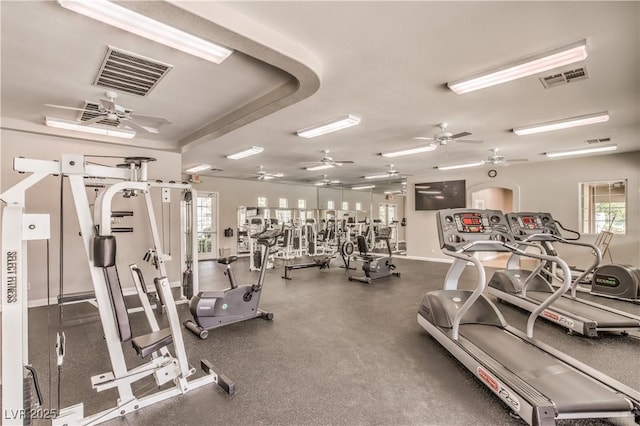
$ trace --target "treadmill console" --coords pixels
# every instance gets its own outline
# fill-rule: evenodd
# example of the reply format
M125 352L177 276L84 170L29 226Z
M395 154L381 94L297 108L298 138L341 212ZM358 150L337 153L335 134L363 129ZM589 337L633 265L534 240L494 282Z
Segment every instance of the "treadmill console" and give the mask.
M438 211L436 216L440 247L453 251L457 251L461 249L465 251L510 251L505 247L498 245L495 241L513 242L508 223L503 213L498 210L485 210L461 208L457 209L447 209ZM468 244L475 241L487 241L487 244L475 244L466 248Z
M506 217L510 226L512 234L516 240L541 241L554 241L556 236L560 236L560 233L550 213L542 212L519 212L517 213L507 213Z

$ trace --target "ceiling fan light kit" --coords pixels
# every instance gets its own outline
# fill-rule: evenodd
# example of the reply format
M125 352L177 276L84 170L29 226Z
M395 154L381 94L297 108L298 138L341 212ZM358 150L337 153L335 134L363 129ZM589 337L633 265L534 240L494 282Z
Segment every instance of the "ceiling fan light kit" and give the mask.
M234 154L228 155L227 154L226 158L235 160L244 158L249 156L258 154L263 152L265 148L261 147L253 146L250 148Z
M514 80L584 60L588 55L586 38L576 42L513 62L489 71L477 74L467 78L456 80L446 84L455 94L462 94L508 82Z
M80 124L79 122L46 116L45 119L45 124L50 127L51 127L94 134L131 139L136 135L136 132L132 130L113 128L101 127Z
M347 128L360 124L360 118L349 114L345 117L341 117L337 119L311 126L296 132L298 136L305 138L311 138Z
M569 128L593 124L600 123L608 121L610 117L608 111L585 115L564 119L537 124L513 129L513 132L519 136L526 135Z
M77 1L69 0L57 0L62 7L96 20L181 51L188 54L201 58L213 63L219 64L232 54L232 50L192 35L173 27L152 19L106 0Z
M617 150L617 145L608 145L596 147L584 148L580 149L549 152L545 153L546 156L550 158L562 157L566 156L581 155L604 152L613 151Z

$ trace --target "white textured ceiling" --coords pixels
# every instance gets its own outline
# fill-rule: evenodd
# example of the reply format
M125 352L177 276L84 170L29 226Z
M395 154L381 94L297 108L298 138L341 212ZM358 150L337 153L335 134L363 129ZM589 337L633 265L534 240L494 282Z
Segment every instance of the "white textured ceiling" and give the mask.
M164 116L172 122L161 135L137 137L126 144L182 151L184 168L204 161L224 171L204 175L251 178L262 164L268 172L284 172L286 181L317 180L324 174L350 184L361 183L363 175L384 171L391 162L400 173L423 174L437 165L487 159L490 148L497 148L508 158L527 158L530 162L545 161L544 152L585 146L585 139L610 137L622 152L640 150L640 2L339 2L123 2L128 7L234 47L237 51L221 65L211 64L63 9L56 2L2 2L2 127L32 132L66 134L44 126L44 115L62 115L43 107L45 103L80 106L83 100L98 100L105 90L91 85L108 44L175 65L165 79L145 98L122 94L117 102L142 114ZM446 82L586 37L590 54L584 62L590 78L546 90L536 76L458 96L446 88ZM439 122L448 122L452 133L467 131L484 144L453 144L419 155L386 160L377 153L416 146L415 136L433 136ZM511 128L608 110L612 118L606 123L537 135L516 137ZM362 117L360 126L312 139L297 138L294 131L347 113ZM319 160L325 148L337 160L354 160L355 164L320 172L303 171L299 162ZM262 154L239 161L228 160L223 156L254 144L266 148ZM124 141L102 138L117 144Z

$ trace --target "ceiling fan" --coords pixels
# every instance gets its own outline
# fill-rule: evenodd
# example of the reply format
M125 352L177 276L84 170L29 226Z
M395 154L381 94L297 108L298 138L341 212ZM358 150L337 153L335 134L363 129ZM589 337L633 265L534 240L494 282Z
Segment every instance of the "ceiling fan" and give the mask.
M150 133L159 133L159 127L170 122L165 118L138 114L134 114L133 111L115 103L118 95L115 91L105 91L105 98L101 98L99 103L85 101L85 107L81 108L50 104L46 104L47 107L77 111L81 112L80 117L78 119L78 124L88 126L97 124L114 127L126 127L136 131ZM141 124L137 121L152 122L154 127Z
M328 179L327 175L323 175L323 179L314 183L314 185L319 186L326 186L335 185L340 183L340 180L334 180Z
M486 164L504 166L509 166L509 163L516 162L524 162L529 160L527 159L508 159L498 153L499 148L494 148L490 149L491 154L485 162Z
M450 143L458 142L469 143L484 143L480 140L468 139L461 139L472 134L468 132L463 132L455 134L447 131L448 123L443 122L436 125L440 128L440 132L435 134L433 137L415 137L412 139L420 140L424 140L433 141L432 144L437 146L438 145L446 145Z
M320 161L310 162L303 162L299 164L305 165L305 169L310 171L319 170L335 167L340 167L345 164L353 164L355 161L347 160L335 160L331 157L329 157L329 150L323 150L324 156Z
M387 167L387 171L382 173L367 176L363 176L363 178L368 179L391 179L402 178L408 176L413 176L409 174L402 174L395 170L393 164L389 164Z
M282 173L270 173L265 171L262 165L260 166L256 176L258 180L268 180L276 178L280 178L284 176L284 174Z

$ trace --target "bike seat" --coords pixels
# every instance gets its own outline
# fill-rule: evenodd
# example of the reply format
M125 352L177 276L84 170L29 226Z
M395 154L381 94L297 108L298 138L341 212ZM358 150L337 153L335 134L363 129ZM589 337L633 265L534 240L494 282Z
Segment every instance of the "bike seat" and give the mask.
M217 261L218 263L228 265L237 260L239 258L236 256L228 256L230 257L219 258Z

